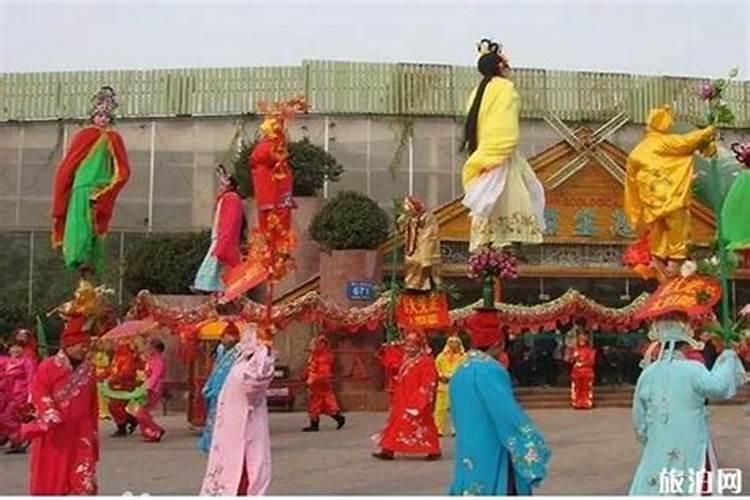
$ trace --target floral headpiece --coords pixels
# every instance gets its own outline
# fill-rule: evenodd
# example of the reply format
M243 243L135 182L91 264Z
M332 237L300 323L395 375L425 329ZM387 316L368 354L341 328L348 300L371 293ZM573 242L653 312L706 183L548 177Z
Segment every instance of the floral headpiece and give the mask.
M493 41L491 39L483 38L477 45L477 49L480 55L480 57L489 54L495 54L505 64L503 65L509 66L509 59L507 55L503 52L503 48L501 43Z
M103 86L92 98L92 108L90 114L92 118L99 114L106 114L110 119L114 119L114 112L119 106L115 98L116 94L111 86Z
M291 99L272 102L261 101L257 103L257 108L264 116L264 121L261 125L260 130L262 135L268 135L283 134L287 121L298 113L307 112L307 104L304 96L299 96Z

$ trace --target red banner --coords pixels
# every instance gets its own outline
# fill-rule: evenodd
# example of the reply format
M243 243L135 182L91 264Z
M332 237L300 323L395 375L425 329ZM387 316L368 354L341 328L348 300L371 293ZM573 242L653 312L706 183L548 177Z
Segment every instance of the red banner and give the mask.
M415 294L405 293L400 295L396 310L396 319L400 327L405 328L434 329L449 329L452 323L448 307L448 300L446 294Z

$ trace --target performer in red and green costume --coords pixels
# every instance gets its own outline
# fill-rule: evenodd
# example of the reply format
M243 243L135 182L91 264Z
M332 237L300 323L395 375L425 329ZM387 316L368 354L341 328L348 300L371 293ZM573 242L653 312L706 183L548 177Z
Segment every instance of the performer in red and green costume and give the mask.
M104 258L103 238L107 233L117 197L129 178L130 168L123 138L111 125L117 105L113 88L106 86L100 89L92 100L91 124L76 133L69 148L57 169L54 183L52 216L54 221L52 239L54 248L62 247L66 266L84 273L90 271L101 272Z

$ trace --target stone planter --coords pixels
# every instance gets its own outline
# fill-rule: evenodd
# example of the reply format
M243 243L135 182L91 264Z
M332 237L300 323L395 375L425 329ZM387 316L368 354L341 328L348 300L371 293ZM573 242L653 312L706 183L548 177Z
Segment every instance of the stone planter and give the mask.
M337 363L342 379L336 387L342 406L348 411L378 409L383 405L372 400L377 399L382 387L382 369L373 358L382 341L382 331L354 333L343 333L336 337L336 345ZM350 281L370 281L378 285L382 280L382 259L378 250L347 250L343 251L322 252L320 258L320 293L344 307L363 307L371 302L351 300L347 297L347 286Z

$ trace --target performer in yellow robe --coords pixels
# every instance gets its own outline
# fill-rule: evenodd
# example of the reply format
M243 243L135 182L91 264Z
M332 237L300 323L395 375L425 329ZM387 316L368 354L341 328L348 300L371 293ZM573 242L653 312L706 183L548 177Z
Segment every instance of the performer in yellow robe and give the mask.
M106 380L109 374L110 358L109 354L104 348L100 347L94 351L93 360L95 375L97 382L102 382ZM107 397L102 391L101 389L98 389L98 405L99 419L108 420L112 417L109 411L109 401Z
M471 226L470 251L485 245L501 247L514 243L541 243L544 229L544 189L529 164L518 152L520 98L509 76L510 68L507 59L501 52L499 44L486 39L480 42L478 69L484 78L472 94L465 129L465 148L470 154L463 168L462 177L465 193L463 204L469 208L472 221Z
M403 214L397 219L397 224L404 237L404 248L405 284L406 290L414 290L427 291L436 290L440 283L441 259L439 233L437 219L424 205L421 201L411 196L407 196L403 203Z
M464 360L466 356L463 344L459 336L449 336L443 350L437 357L435 362L438 375L438 382L434 416L439 435L444 436L456 434L453 426L449 424L448 414L450 410L449 385L450 379L457 368Z
M650 111L645 136L628 157L625 190L624 209L630 223L640 236L640 244L645 248L647 243L651 256L667 262L673 270L678 269L677 264L687 257L687 248L691 238L691 224L689 208L691 200L691 186L694 174L693 153L711 146L716 129L712 126L684 134L669 133L674 121L672 110L668 105ZM658 267L661 263L652 261Z

